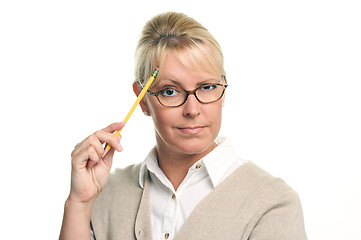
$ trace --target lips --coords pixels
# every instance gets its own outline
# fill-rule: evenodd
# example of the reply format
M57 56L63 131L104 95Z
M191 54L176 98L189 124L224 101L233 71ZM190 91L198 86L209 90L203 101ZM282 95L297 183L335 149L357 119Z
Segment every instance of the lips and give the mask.
M204 129L206 127L202 126L197 126L193 127L186 127L178 128L182 133L190 135L195 135L201 133Z

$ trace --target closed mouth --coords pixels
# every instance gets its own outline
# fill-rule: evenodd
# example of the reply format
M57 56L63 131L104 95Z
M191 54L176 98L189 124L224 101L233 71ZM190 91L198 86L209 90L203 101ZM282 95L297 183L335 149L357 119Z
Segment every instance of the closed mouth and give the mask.
M202 132L204 130L205 126L197 126L193 127L182 127L178 128L182 133L187 134L193 135L198 134Z

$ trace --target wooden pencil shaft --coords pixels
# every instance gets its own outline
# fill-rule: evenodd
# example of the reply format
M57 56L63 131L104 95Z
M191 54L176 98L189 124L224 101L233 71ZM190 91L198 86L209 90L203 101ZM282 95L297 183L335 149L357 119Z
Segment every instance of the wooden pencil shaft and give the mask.
M144 96L150 86L156 77L158 73L159 69L155 69L155 70L145 86L142 90L137 99L126 116L124 120L123 121L125 125L137 106L140 102ZM112 147L108 144L106 144L105 150L102 157L103 158L111 148ZM115 132L115 136L119 136L121 131L124 127L123 125L123 128Z

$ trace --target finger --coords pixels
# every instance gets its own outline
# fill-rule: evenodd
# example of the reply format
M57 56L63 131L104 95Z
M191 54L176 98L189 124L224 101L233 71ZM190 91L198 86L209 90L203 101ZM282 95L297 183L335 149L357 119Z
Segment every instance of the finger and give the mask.
M104 152L104 150L101 142L95 134L94 134L92 138L94 138L89 142L90 146L92 146L99 156L102 156Z
M107 127L102 130L100 130L95 133L90 135L85 139L81 142L77 144L71 154L72 158L77 159L79 158L83 165L88 161L87 155L86 153L89 146L92 146L98 155L101 156L103 155L104 151L102 144L106 142L113 148L114 148L118 151L122 151L122 147L120 144L120 140L121 136L116 136L111 133L120 129L124 126L124 122L120 122L111 124ZM92 162L90 165L93 166L96 164Z
M105 155L103 159L104 163L110 172L113 160L113 158L115 150L113 147L112 149L110 149L106 155Z
M95 146L96 149L102 148L102 144L97 137L93 134L91 134L81 142L76 145L72 153L72 156L78 154L80 152L85 150L91 145Z
M87 167L91 168L93 167L99 162L101 155L98 155L98 154L93 146L89 146L88 151L88 159L89 159L87 163Z
M78 169L84 168L88 165L93 166L99 161L99 156L95 150L93 146L88 146L88 148L80 151L72 156L72 164L73 168Z
M99 140L102 143L106 142L108 144L112 147L116 149L118 151L122 151L122 149L120 143L120 136L115 136L114 134L101 130L94 133L94 134Z
M116 122L118 123L113 123L108 126L107 127L102 129L103 131L111 133L115 133L114 132L123 128L125 124L124 122Z
M75 150L80 144L80 142L76 144L74 148Z

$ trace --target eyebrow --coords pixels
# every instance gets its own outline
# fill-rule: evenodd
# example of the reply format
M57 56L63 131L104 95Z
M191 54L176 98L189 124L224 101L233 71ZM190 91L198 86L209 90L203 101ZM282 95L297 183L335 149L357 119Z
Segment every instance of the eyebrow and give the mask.
M156 87L162 83L162 81L169 81L173 83L173 84L178 86L181 87L182 87L182 82L174 80L170 78L165 77L165 78L158 79L158 80L154 85L153 87ZM197 86L199 86L210 83L220 83L221 81L221 80L213 78L209 78L197 83Z

